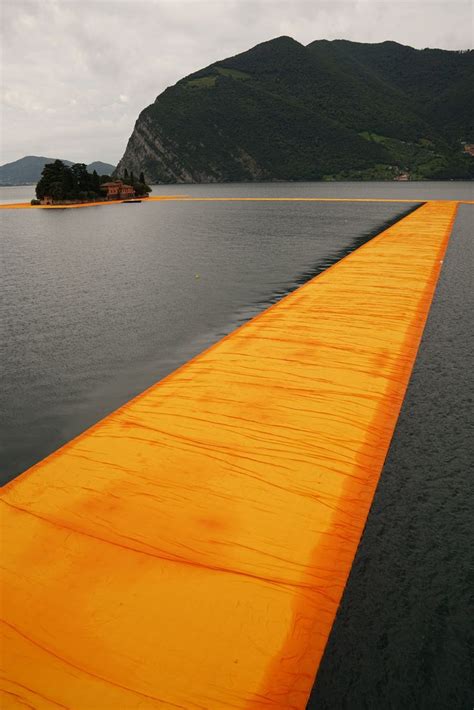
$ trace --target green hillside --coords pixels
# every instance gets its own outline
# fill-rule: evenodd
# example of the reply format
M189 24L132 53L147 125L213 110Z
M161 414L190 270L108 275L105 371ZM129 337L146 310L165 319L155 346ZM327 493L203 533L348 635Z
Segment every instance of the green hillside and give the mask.
M407 173L411 179L466 179L474 176L474 159L464 154L463 143L474 143L474 52L453 52L433 49L417 50L391 42L370 45L344 41L316 41L305 47L289 37L281 37L259 45L244 53L218 62L183 79L163 92L154 103L141 113L116 172L144 170L147 180L157 182L212 182L246 180L392 179Z

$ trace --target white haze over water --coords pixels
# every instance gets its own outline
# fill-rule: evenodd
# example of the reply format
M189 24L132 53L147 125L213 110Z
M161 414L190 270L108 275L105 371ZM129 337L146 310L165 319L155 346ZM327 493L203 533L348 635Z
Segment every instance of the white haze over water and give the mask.
M148 105L167 87L186 75L213 62L246 50L258 43L282 35L288 35L305 45L316 39L346 39L363 42L379 42L389 39L418 48L468 49L473 45L473 3L469 0L397 0L284 0L83 0L1 0L2 59L1 164L32 154L88 162L100 160L116 163L121 158L139 112Z

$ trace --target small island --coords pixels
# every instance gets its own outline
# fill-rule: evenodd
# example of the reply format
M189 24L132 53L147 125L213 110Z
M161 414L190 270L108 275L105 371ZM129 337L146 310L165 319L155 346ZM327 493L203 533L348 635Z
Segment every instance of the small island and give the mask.
M45 165L40 178L36 186L36 199L30 202L34 205L62 205L114 201L127 201L136 198L148 197L152 189L146 184L143 172L136 179L133 172L129 174L127 170L124 171L123 179L112 179L110 175L99 175L95 170L90 174L85 164L78 163L71 166L65 165L60 159Z

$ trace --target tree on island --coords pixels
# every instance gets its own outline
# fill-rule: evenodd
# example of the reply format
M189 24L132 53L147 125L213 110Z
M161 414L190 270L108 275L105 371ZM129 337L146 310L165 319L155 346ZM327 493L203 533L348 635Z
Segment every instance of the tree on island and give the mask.
M36 187L36 194L39 200L46 196L50 196L55 200L64 199L64 195L72 189L72 177L70 173L66 171L66 167L62 161L57 160L52 163L44 165L41 177Z
M133 170L129 174L127 169L124 169L123 180L125 183L130 184L134 188L136 196L140 197L144 196L148 196L151 191L150 186L146 183L143 171L140 172L140 175L138 180L135 178Z
M96 170L94 170L92 174L92 181L93 187L95 192L100 192L101 183L100 178Z
M66 165L60 160L55 160L54 163L46 163L36 188L36 197L40 200L50 196L56 202L80 201L84 202L104 199L104 193L101 187L104 183L113 180L109 175L98 175L96 171L89 173L84 163L76 163L70 167ZM137 196L142 197L146 196L151 192L151 188L145 183L143 173L140 174L140 180L136 180L133 172L129 176L126 170L123 181L133 187Z
M40 200L50 196L54 202L77 201L95 201L104 199L104 192L100 189L104 183L112 180L108 174L99 176L95 170L89 173L85 164L81 163L74 164L70 167L66 165L59 159L44 166L40 179L36 186L36 196ZM124 177L124 183L132 185L137 196L147 196L152 189L143 181L135 179L132 171L129 179L127 171Z
M36 186L36 195L39 200L50 195L54 201L97 200L104 196L100 189L102 183L110 179L108 175L99 177L95 170L92 174L87 171L86 165L81 163L75 164L70 167L65 165L62 161L58 160L45 165L40 179Z

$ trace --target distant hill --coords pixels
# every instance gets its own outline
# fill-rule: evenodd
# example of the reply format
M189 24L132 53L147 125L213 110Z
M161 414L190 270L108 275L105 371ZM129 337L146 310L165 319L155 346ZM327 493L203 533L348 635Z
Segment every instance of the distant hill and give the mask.
M100 175L111 175L114 171L116 166L100 161L96 161L87 165L87 169L91 174L95 170Z
M39 156L27 156L16 161L0 166L0 185L7 186L36 184L40 177L45 164L54 162L55 158L50 158ZM95 169L100 174L112 174L115 168L113 165L99 161L95 161L87 166L90 173ZM62 160L65 165L71 166L73 162L66 160Z
M259 180L422 179L474 178L474 160L463 151L463 142L474 143L474 51L459 52L434 49L418 50L392 42L376 44L319 40L305 47L289 37L279 37L233 57L219 61L184 78L158 96L154 103L141 112L115 174L144 171L147 182L208 182Z

